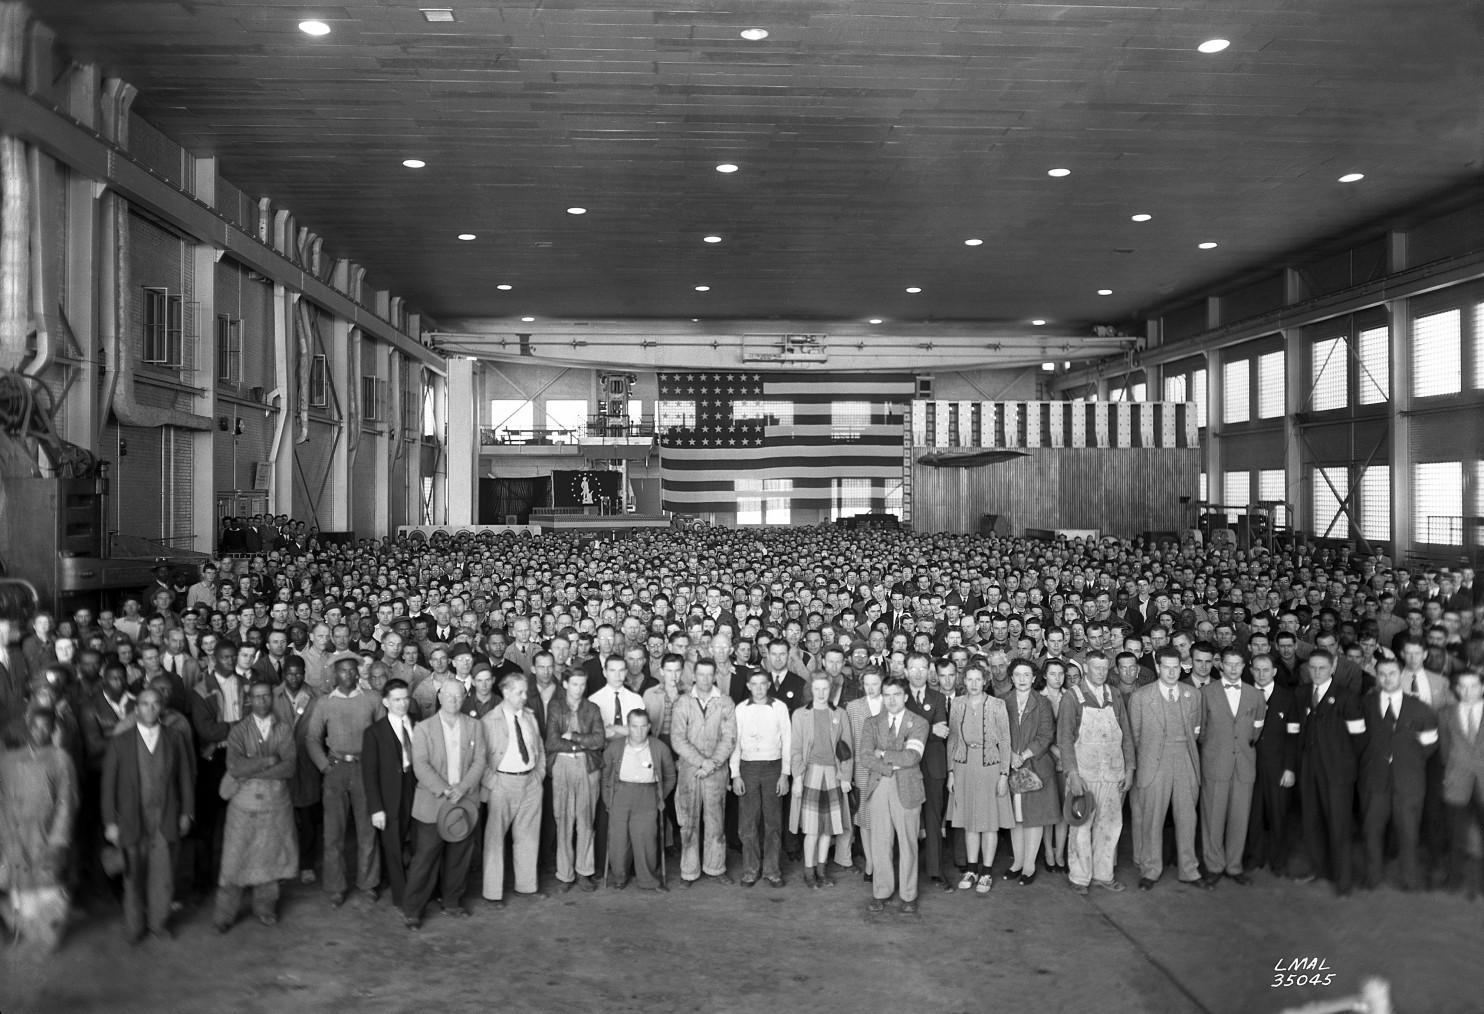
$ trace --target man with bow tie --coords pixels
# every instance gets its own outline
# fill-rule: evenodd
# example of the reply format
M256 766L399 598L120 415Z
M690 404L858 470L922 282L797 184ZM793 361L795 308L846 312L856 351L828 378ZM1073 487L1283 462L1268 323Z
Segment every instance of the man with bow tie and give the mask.
M1202 707L1200 744L1201 776L1199 803L1207 884L1214 886L1224 874L1240 886L1251 884L1241 865L1256 775L1256 743L1265 725L1266 705L1262 691L1242 682L1243 659L1234 651L1223 657L1220 680L1210 680L1199 691ZM1211 646L1202 641L1192 652L1209 658Z

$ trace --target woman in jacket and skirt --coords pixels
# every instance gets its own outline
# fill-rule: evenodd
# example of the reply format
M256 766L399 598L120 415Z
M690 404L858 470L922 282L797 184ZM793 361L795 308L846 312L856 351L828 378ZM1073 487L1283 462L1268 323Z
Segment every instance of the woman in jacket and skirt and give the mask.
M986 675L982 668L971 664L964 672L964 693L951 702L947 748L950 766L947 785L949 791L948 818L950 825L964 831L967 867L957 887L961 890L975 889L981 896L989 893L993 884L992 870L1000 828L1013 828L1015 823L1008 786L1010 751L1010 733L1005 702L985 693Z
M833 685L830 675L821 672L811 680L811 705L796 710L791 719L791 770L796 778L790 806L789 831L803 834L804 884L811 889L835 886L826 873L828 858L834 837L846 833L851 819L847 798L853 770L853 748L850 725L843 710L829 703Z
M1055 727L1050 702L1033 688L1037 673L1031 662L1021 658L1012 665L1009 673L1013 688L1006 701L1011 741L1011 787L1016 823L1010 832L1014 861L1005 878L1018 877L1021 887L1034 883L1037 859L1045 827L1061 820L1060 796L1056 782L1054 761L1050 753ZM1023 768L1041 782L1037 788L1015 791L1018 776L1014 773Z

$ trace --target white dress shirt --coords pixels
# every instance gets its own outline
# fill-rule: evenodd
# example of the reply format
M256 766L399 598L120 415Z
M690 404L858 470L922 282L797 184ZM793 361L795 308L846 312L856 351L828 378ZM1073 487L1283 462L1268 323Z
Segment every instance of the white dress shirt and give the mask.
M621 782L629 783L650 784L655 783L657 779L653 764L650 745L647 741L637 747L627 743L625 745L619 776Z
M139 733L144 742L147 749L151 754L155 753L161 734L160 732L161 726L157 723L152 726L137 725Z
M740 761L782 761L781 775L790 774L790 757L791 725L787 708L781 701L771 700L764 704L756 704L750 699L736 707L737 743L731 756L731 769L733 777L740 777Z
M460 723L456 722L450 724L441 714L439 719L444 737L447 763L446 774L446 780L450 786L457 785L461 778L462 742L460 734Z
M531 737L525 727L521 726L521 735L525 738L527 749L527 759L521 757L516 732L518 717L506 707L500 706L504 718L507 731L507 748L497 767L500 772L512 774L521 774L531 771L534 766L534 758L531 752Z

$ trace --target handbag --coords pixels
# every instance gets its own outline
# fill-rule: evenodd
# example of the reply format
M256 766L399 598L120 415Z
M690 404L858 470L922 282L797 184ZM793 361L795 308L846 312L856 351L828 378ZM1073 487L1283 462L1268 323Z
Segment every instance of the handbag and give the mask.
M219 795L222 800L230 800L236 795L240 788L240 783L229 771L223 774L219 789Z
M1039 790L1043 787L1043 783L1039 776L1026 765L1012 771L1009 776L1009 789L1014 793L1022 794Z
M853 755L850 746L842 739L835 741L835 755L838 762L850 761Z

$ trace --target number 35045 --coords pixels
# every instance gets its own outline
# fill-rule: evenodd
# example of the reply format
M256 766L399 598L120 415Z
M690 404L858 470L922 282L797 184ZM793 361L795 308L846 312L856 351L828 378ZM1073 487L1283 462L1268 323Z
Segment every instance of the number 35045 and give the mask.
M1322 986L1326 987L1332 985L1334 972L1317 972L1311 974L1275 973L1269 987L1276 988L1311 986Z

